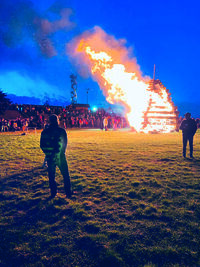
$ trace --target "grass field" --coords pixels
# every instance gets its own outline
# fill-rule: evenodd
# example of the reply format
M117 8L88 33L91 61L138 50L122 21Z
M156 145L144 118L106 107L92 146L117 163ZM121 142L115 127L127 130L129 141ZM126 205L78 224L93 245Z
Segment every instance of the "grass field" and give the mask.
M1 242L0 249L0 266L17 266L110 266L200 266L200 182L200 131L196 134L194 142L194 153L195 159L182 159L182 152L181 133L163 134L138 134L128 131L107 131L89 130L87 131L68 131L68 145L67 156L73 189L75 193L74 197L69 200L65 198L62 177L58 169L57 174L58 188L59 192L55 199L49 200L49 190L47 174L47 170L41 168L44 156L39 147L40 132L27 134L23 137L20 133L8 134L0 134L0 201L1 214L0 225Z

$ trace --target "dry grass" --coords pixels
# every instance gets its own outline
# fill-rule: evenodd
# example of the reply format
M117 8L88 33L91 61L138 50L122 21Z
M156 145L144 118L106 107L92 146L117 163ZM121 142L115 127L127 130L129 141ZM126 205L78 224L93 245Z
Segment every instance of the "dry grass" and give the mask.
M200 172L200 132L195 137L194 160L182 159L181 133L159 135L141 134L125 131L103 131L89 130L87 131L68 131L68 137L69 141L67 155L73 188L76 193L72 200L65 199L62 177L58 170L57 177L59 193L55 199L48 200L49 193L47 171L41 168L44 156L39 147L40 133L29 133L24 136L18 134L0 134L0 149L1 189L0 193L2 217L0 221L1 245L1 266L146 266L200 266L199 253L200 186L199 182Z

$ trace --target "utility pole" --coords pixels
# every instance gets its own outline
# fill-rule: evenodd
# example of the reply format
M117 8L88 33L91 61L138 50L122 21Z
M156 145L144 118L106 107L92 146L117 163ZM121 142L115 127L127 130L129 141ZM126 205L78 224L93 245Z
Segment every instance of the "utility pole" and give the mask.
M88 88L86 89L87 97L87 105L88 103L88 94L90 89Z
M155 73L156 67L154 63L154 65L153 78L154 81L155 79Z

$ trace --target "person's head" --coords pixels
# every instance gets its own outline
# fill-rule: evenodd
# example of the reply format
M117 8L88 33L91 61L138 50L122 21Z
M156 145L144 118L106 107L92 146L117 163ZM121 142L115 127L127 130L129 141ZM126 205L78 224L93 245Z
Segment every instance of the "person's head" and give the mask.
M53 114L49 117L49 121L50 125L54 126L58 126L59 122L58 116L54 114Z
M187 119L190 119L191 117L191 113L187 112L185 115L186 120Z

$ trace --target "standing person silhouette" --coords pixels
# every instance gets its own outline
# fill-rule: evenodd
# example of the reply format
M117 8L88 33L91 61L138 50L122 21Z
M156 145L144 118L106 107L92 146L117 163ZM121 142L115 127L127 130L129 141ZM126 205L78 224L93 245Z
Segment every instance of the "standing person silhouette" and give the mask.
M106 116L103 120L103 125L106 132L108 129L108 118Z
M195 134L197 129L197 125L194 119L191 118L191 112L190 114L189 112L185 114L185 118L182 122L180 126L180 130L182 130L182 134L183 148L183 155L184 159L186 157L186 153L187 141L189 141L190 151L190 158L193 158L193 138Z
M68 166L66 158L65 153L67 146L67 136L66 132L63 128L59 127L59 121L57 115L52 114L49 118L49 127L43 130L41 134L40 142L40 146L46 157L48 168L49 184L51 192L51 198L55 197L57 193L57 185L55 180L56 166L59 168L64 179L64 187L66 195L66 197L70 198L72 194L71 187L70 177L69 175Z

